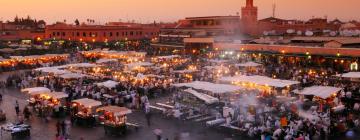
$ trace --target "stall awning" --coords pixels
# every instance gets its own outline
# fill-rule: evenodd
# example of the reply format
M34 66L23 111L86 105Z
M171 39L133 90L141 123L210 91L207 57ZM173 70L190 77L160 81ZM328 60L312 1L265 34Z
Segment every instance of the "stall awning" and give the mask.
M202 100L207 104L211 104L219 102L220 101L216 98L206 94L200 93L190 88L185 90L184 91L189 93L193 95L201 100Z
M100 59L95 62L99 64L104 63L115 62L119 61L116 59Z
M350 78L358 78L356 79L360 78L360 72L348 72L350 73L345 73L336 75L337 77Z
M39 71L46 73L52 73L56 75L66 74L67 73L72 73L69 71L65 70L61 70L55 67L45 67L41 68L38 68L34 70Z
M100 106L103 104L99 101L94 100L92 99L85 98L81 99L75 100L72 102L77 103L85 107L89 108L94 107Z
M112 81L113 80L110 80L103 82L95 84L98 86L103 86L109 88L109 89L114 88L118 85L118 82Z
M133 112L129 109L124 107L112 106L104 106L106 107L101 107L96 110L99 111L105 111L114 113L115 116L121 116L132 113Z
M68 94L66 94L63 92L51 92L43 94L46 95L52 98L57 99L67 98L68 96Z
M45 87L35 87L31 88L27 88L20 90L23 92L25 92L31 95L41 94L46 93L50 93L51 91L51 90Z
M88 76L83 74L77 73L65 73L65 74L58 76L65 79L76 79L86 77Z
M313 95L319 97L323 99L326 99L337 93L341 90L343 89L341 88L326 86L311 86L313 87L308 87L299 92L298 94L305 95Z
M235 64L235 66L240 67L256 67L261 66L263 65L258 63L252 62L247 62L245 63Z
M207 82L195 81L190 83L185 83L173 84L173 86L178 87L184 87L193 88L195 89L207 91L218 94L234 92L241 90L242 88L237 86L222 84L216 84Z
M278 88L284 88L293 85L299 84L301 82L296 81L286 80L274 79L269 77L263 76L254 75L256 76L237 75L239 76L229 77L224 77L220 78L220 81L226 83L230 83L237 82L242 83L242 82L246 83L250 83L263 86L266 86Z

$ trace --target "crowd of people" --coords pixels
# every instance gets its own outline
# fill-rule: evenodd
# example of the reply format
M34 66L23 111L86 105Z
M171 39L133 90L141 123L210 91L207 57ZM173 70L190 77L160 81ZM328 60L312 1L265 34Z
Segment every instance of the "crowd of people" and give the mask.
M144 72L143 74L149 74L166 76L166 79L172 82L164 82L165 80L160 78L156 78L139 82L133 79L129 78L117 81L118 85L112 88L97 85L96 83L108 80L115 80L111 77L99 77L71 79L66 79L52 75L44 75L43 73L35 71L29 71L19 75L17 74L9 76L6 81L0 83L1 89L5 89L5 87L15 87L21 89L31 87L46 87L52 91L63 92L67 94L66 102L67 110L71 110L71 102L76 99L88 98L100 101L105 105L113 105L135 109L143 109L146 115L148 125L150 125L150 99L164 95L175 95L172 101L175 105L175 109L182 108L176 100L177 96L175 87L171 86L172 83L180 83L194 81L202 81L217 82L218 78L225 75L232 76L237 74L252 75L266 75L272 77L299 81L301 84L297 87L300 89L314 85L319 85L341 87L342 89L330 103L325 100L320 100L313 97L303 97L291 92L285 96L292 99L284 102L277 99L276 95L261 94L261 91L254 96L249 93L243 93L242 98L251 98L256 100L256 104L241 104L231 105L234 110L234 114L222 114L217 118L226 118L226 126L236 126L240 131L235 131L251 138L260 138L266 140L302 140L319 139L324 140L333 137L353 137L358 131L360 124L359 113L357 113L360 107L357 103L357 97L360 92L359 84L341 79L331 78L337 72L331 68L318 70L298 66L266 62L264 67L251 72L241 71L232 64L212 64L208 60L201 59L195 61L191 61L175 67L170 67L164 70L156 70ZM68 138L70 135L70 128L74 120L59 121L56 125L58 138ZM46 103L39 103L35 105L37 114L47 120L51 115L49 109L46 109ZM18 103L16 101L15 108L17 115L29 119L32 114L28 105L23 109L23 116L22 114ZM187 69L188 66L193 66L194 71L187 73L176 73L172 71ZM332 110L333 106L345 105L345 109L338 111ZM204 68L208 66L219 67L221 69ZM56 113L61 110L59 106L54 109ZM221 67L225 67L224 71Z

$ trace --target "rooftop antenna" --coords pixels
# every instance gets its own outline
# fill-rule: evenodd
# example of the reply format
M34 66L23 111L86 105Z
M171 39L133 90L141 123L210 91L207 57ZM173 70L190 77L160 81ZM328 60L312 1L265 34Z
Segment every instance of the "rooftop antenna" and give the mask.
M272 17L275 17L276 8L276 4L274 3L272 7L273 8L272 11Z

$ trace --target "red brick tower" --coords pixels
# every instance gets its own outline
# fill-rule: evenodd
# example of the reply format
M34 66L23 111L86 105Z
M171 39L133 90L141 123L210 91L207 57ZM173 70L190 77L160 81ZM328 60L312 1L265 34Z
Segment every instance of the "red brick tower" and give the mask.
M253 1L254 0L246 0L246 6L244 7L242 7L241 12L242 18L241 16L243 31L248 34L252 34L257 31L253 30L256 26L258 14L258 10L256 6L254 6Z
M246 22L256 22L257 20L258 11L257 6L256 8L253 4L253 0L246 0L246 6L244 7L242 7L242 20Z

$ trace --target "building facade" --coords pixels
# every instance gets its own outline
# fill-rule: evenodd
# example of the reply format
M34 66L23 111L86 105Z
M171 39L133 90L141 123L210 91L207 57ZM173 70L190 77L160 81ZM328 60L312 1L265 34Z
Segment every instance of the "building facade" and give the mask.
M47 26L45 33L46 39L65 40L73 41L96 42L103 42L125 40L130 40L149 39L156 38L160 31L160 26L156 25L134 25L130 26L124 25L113 25L115 24L107 25L71 25L63 23L58 23L56 24Z

